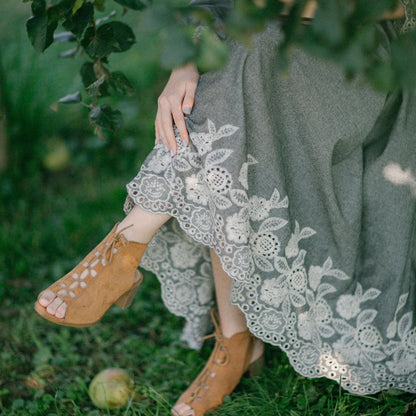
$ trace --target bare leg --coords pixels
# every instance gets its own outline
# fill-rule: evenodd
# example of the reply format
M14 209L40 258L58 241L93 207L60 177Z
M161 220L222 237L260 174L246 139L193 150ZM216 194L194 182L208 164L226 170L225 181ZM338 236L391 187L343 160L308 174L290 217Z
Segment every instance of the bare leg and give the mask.
M210 251L212 262L215 286L218 310L220 319L221 329L225 338L231 338L233 335L247 330L246 320L244 315L238 307L230 304L230 300L232 284L232 280L223 269L221 266L220 260L213 250ZM173 409L176 414L182 416L193 416L193 409L188 405L183 403L177 403ZM255 361L263 354L264 348L262 341L257 340L252 354L251 362Z
M215 254L213 250L210 250L210 252L212 263L215 286L217 303L221 327L223 335L227 338L229 338L235 334L247 330L246 321L244 315L238 307L230 304L230 300L232 284L232 280L222 268L219 257Z
M168 214L154 214L144 210L136 205L118 226L117 231L123 230L124 227L129 227L121 233L130 241L147 244L156 232L170 217ZM57 317L62 319L65 315L66 309L66 303L56 296L54 292L47 290L39 297L39 304L44 307L48 313Z
M123 231L123 234L128 240L146 244L149 243L156 232L161 226L171 218L168 214L156 214L146 211L137 205L136 205L120 223L117 229L119 231L126 227L133 225L133 226Z
M223 269L221 266L220 260L213 250L210 251L212 262L215 286L218 310L220 318L221 327L223 335L227 338L231 338L234 334L248 330L247 329L246 320L244 315L238 307L230 304L231 291L232 287L232 280ZM252 362L259 358L263 354L264 346L260 340L257 340L253 353Z

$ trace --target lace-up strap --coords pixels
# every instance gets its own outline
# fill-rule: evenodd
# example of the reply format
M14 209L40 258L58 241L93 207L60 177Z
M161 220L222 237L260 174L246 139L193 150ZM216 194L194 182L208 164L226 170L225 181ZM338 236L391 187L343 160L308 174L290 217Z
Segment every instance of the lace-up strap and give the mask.
M109 308L114 304L124 308L128 307L142 279L141 274L136 270L146 249L147 244L129 241L122 233L133 225L123 228L117 232L118 224L116 224L110 232L77 266L39 295L39 299L45 292L51 292L66 304L65 317L59 318L49 313L38 300L35 305L36 311L48 320L62 325L78 327L90 326L98 322Z
M107 262L110 264L112 261L113 257L117 252L116 245L120 242L122 243L124 247L129 247L130 243L127 239L122 233L124 231L129 228L133 226L133 224L129 224L131 225L125 227L113 235L110 241L106 243L106 246L102 254L102 258Z
M73 299L77 298L80 292L86 290L92 281L97 279L103 273L103 269L107 268L113 261L116 254L119 250L121 246L127 248L133 245L140 245L139 243L129 242L126 237L122 234L125 230L133 226L133 224L123 228L117 232L115 231L119 225L117 223L113 229L100 245L95 248L77 267L49 288L54 291L59 298L66 301L67 296Z
M254 338L248 330L234 335L230 338L225 338L222 333L217 314L213 309L211 315L215 328L215 332L202 339L207 339L215 337L216 343L212 353L207 363L202 371L184 394L179 399L177 404L182 403L189 405L194 411L195 416L203 415L208 410L221 404L224 396L230 394L237 384L243 374L247 369L251 358L254 344Z
M215 309L211 309L211 317L215 328L215 332L202 338L202 340L209 339L215 337L216 342L212 356L213 356L216 364L221 365L227 365L229 361L229 356L228 351L224 343L225 338L222 333L221 327L220 326L218 314ZM220 356L223 355L223 358Z

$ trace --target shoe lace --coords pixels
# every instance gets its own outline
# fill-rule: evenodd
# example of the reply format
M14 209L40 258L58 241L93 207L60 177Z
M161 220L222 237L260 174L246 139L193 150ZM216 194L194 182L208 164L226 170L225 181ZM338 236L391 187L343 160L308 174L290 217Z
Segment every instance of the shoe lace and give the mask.
M209 361L206 371L202 374L197 387L192 394L193 398L191 401L199 399L201 391L205 390L208 385L207 381L216 376L212 369L213 365L224 366L228 364L230 359L228 351L224 344L224 340L225 338L222 333L218 319L217 314L215 310L211 310L211 317L215 328L215 332L202 338L201 340L204 340L216 337L215 338L216 341L214 349Z
M202 338L202 340L210 339L215 337L216 341L212 356L215 357L215 363L219 365L224 366L228 364L229 360L229 356L227 348L224 345L224 340L225 338L222 333L220 326L218 317L216 312L213 308L211 311L211 317L215 328L215 332Z
M116 246L119 242L120 243L125 247L129 247L130 243L128 239L121 233L124 231L129 228L133 226L133 224L130 224L130 225L123 228L113 235L111 239L106 246L101 256L109 265L111 263L115 253L117 252Z

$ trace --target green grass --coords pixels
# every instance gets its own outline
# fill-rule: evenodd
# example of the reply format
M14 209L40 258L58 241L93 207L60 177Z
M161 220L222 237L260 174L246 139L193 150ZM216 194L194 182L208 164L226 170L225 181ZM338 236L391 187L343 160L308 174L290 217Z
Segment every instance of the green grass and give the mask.
M61 63L58 59L56 49L40 55L33 52L24 34L24 20L29 13L28 7L15 0L1 0L0 46L2 74L6 77L5 90L10 138L10 168L0 175L0 413L8 416L121 415L167 415L175 400L198 373L210 353L212 344L207 343L200 353L184 348L179 341L183 322L167 312L161 300L160 289L155 277L148 273L132 307L125 312L113 307L100 323L93 327L78 329L55 326L39 318L33 311L33 303L38 292L77 263L88 250L96 245L122 215L122 206L125 196L124 185L134 174L152 145L152 129L156 97L166 75L154 70L137 49L117 62L134 80L138 92L134 98L117 102L127 115L124 130L106 142L100 142L94 137L81 108L74 107L62 109L57 115L49 110L49 105L59 97L81 87L77 72L80 62ZM340 390L336 383L324 379L310 380L296 374L283 353L269 346L266 350L267 366L257 378L244 378L236 390L215 414L223 416L380 415L412 415L416 405L415 395L387 392L369 397L358 397ZM135 380L136 396L126 409L109 412L95 409L87 394L88 385L96 373L107 367L121 367L130 371ZM71 154L69 164L63 169L54 173L44 168L43 161L49 140L59 137Z

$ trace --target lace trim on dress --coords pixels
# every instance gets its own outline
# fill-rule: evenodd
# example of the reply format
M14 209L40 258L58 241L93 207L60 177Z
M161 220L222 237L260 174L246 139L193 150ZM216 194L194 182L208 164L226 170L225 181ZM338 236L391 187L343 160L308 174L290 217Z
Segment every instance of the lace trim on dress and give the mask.
M402 28L402 32L404 33L416 29L416 0L400 0L403 5L405 9L405 20Z
M176 219L172 228L165 227L156 235L141 264L156 273L162 285L163 300L172 312L187 319L186 337L191 347L198 348L209 321L209 311L212 304L212 280L207 247L212 247L221 259L222 267L233 279L232 303L238 305L245 314L250 331L257 337L281 348L285 351L293 367L301 374L308 377L325 377L336 380L347 390L359 394L370 394L392 387L416 393L416 333L413 312L406 311L409 293L405 291L391 301L396 303L395 312L386 325L381 325L378 309L382 293L381 288L364 286L338 268L330 256L321 264L314 264L314 259L308 257L308 247L318 233L313 228L289 221L289 201L275 189L268 199L255 195L248 196L248 171L258 163L250 154L241 166L238 178L230 174L228 161L235 151L224 147L213 148L214 142L227 138L223 145L231 141L238 128L229 124L218 128L208 119L206 132L191 132L191 146L183 146L178 136L178 155L173 158L159 144L150 156L136 178L127 185L129 194L125 207L127 212L135 203L153 212L168 213ZM352 291L345 293L345 287L353 287ZM185 240L181 229L186 232Z

